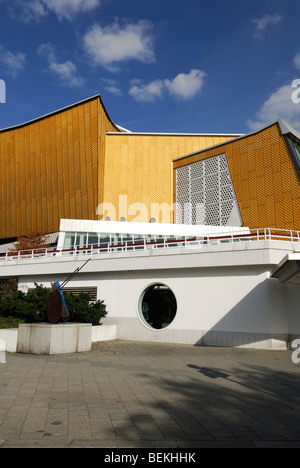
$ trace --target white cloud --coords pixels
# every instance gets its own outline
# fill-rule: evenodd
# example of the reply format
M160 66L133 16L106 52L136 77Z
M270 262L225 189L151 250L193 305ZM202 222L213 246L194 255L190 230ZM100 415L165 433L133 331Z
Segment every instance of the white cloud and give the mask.
M143 84L138 80L133 80L131 83L131 87L129 93L133 98L135 100L139 102L152 102L157 99L162 97L164 86L163 82L160 80L155 80L147 84Z
M71 21L76 16L81 13L85 13L90 12L94 10L100 6L100 0L41 0L44 5L51 11L55 13L60 21L64 19Z
M187 100L191 99L201 92L206 74L200 70L193 69L187 74L181 73L171 80L167 79L163 80L158 79L146 84L144 84L138 80L131 81L131 87L129 93L137 102L152 102L159 98L163 97L164 93L168 93L175 98L182 100Z
M297 53L295 57L294 56L294 60L293 62L295 67L299 72L300 70L300 53Z
M258 39L262 37L262 33L267 27L271 26L275 26L281 22L283 18L283 17L277 14L272 15L268 14L264 14L261 18L257 19L253 19L252 21L256 26L254 34L254 37Z
M287 121L293 127L300 130L300 104L297 104L292 101L292 95L295 90L291 85L283 85L270 95L270 96L264 103L256 114L256 120L254 121L249 120L247 123L250 129L254 131L259 129L281 118Z
M171 81L167 79L164 82L170 94L180 99L187 100L192 98L201 91L204 83L204 79L206 75L204 71L194 69L188 74L180 73Z
M14 2L4 0L7 5L7 9L12 17L25 23L28 23L32 21L39 21L51 12L55 14L60 21L66 20L71 21L79 14L91 12L100 6L100 0L14 0Z
M7 50L2 46L0 46L0 62L4 67L4 71L5 71L10 74L14 77L16 77L19 72L24 68L26 61L26 55L20 52L14 53L9 50Z
M49 43L38 46L37 53L42 56L47 60L49 65L48 68L49 71L59 78L62 84L66 84L72 87L81 87L84 83L84 79L77 74L77 68L75 64L71 61L67 61L63 63L58 62L54 51L54 47Z
M104 89L108 92L112 94L117 96L121 96L123 95L122 91L115 80L102 78L101 80L104 85Z
M247 124L250 129L254 131L279 119L284 119L292 126L300 131L300 104L298 101L300 91L298 92L297 84L298 80L294 80L290 84L286 84L280 87L270 95L268 99L264 102L258 111L255 116L256 120L248 120ZM300 70L300 53L297 53L294 58L293 63L296 69Z
M83 39L83 45L85 50L93 60L96 65L101 65L113 71L119 70L111 64L131 60L137 60L146 63L150 63L155 61L155 57L153 47L152 24L144 19L134 24L130 23L121 28L117 22L104 28L97 24L93 25L89 31L85 35Z
M7 9L10 15L13 19L18 20L26 24L32 21L39 22L43 17L47 15L47 12L41 0L16 0L12 3L5 0L4 1L7 5Z

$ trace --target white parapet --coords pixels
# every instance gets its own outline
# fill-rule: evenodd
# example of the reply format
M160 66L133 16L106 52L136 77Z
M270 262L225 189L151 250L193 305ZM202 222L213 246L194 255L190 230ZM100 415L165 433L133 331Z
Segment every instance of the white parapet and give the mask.
M108 341L115 340L117 337L117 325L111 324L113 325L101 325L93 326L92 329L92 342Z
M12 329L0 329L0 342L5 343L5 351L10 352L16 352L17 342L18 331L17 327Z
M34 324L20 324L18 331L17 352L21 353L50 355L74 353L78 352L89 351L91 350L92 324L72 323L57 324L39 323Z

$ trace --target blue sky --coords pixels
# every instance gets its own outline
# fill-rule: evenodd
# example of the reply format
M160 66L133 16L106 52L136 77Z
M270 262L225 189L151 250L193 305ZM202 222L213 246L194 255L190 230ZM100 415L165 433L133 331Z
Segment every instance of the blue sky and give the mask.
M6 84L6 103L0 103L0 128L17 125L100 93L111 119L117 124L136 132L216 133L248 133L281 117L300 131L300 98L292 100L292 96L300 97L300 46L300 0L184 0L0 0L0 77Z

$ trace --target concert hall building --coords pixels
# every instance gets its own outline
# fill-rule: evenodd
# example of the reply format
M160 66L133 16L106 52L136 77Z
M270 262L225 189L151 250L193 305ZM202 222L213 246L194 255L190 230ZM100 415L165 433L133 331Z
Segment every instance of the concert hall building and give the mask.
M105 300L109 314L103 321L107 327L114 327L114 338L230 346L243 346L285 349L300 332L298 307L300 296L300 134L281 119L249 134L218 134L138 133L122 128L112 121L100 97L97 95L18 126L0 130L0 279L17 278L20 288L33 288L35 282L49 286L54 281L62 281L90 255L92 260L68 286L73 292L89 291L92 297ZM50 234L52 247L48 250L14 254L9 249L19 236L39 232ZM151 318L150 303L158 303L156 316Z

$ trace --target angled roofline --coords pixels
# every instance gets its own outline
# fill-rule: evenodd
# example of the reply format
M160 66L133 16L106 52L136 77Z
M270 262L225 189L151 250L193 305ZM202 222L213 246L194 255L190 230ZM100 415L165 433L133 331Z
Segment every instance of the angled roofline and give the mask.
M180 157L173 159L173 162L175 162L206 151L232 143L247 137L252 136L263 131L272 126L276 124L278 125L283 136L288 135L286 134L291 134L295 137L300 141L300 133L294 129L282 119L279 119L253 132L245 134L231 140L217 144L212 146Z
M2 133L16 129L21 128L45 119L65 111L75 107L94 100L99 99L102 107L108 119L111 123L113 125L114 125L119 132L124 131L123 128L121 131L121 129L118 125L114 123L108 113L100 95L101 94L97 94L95 95L90 97L72 104L67 106L51 112L44 115L23 123L13 126L1 129L0 128L0 133Z
M127 131L129 136L183 136L199 136L216 137L220 136L221 137L239 137L243 135L238 133L233 134L221 133L182 133L160 132L134 132L123 129L125 133L108 132L105 134L110 135L122 135L126 134L127 135L126 131Z
M297 131L286 122L282 119L279 119L278 122L281 132L283 136L286 135L290 134L297 138L300 142L300 133Z

